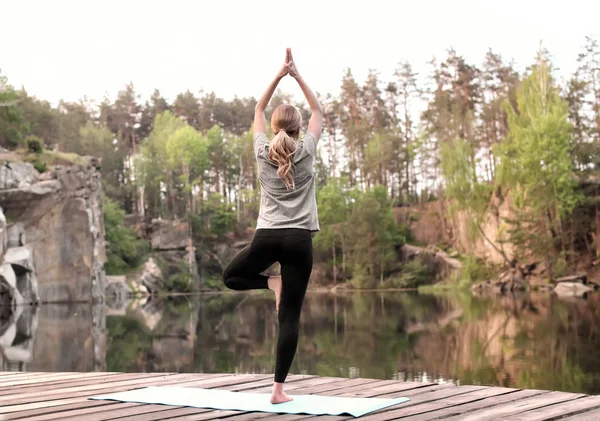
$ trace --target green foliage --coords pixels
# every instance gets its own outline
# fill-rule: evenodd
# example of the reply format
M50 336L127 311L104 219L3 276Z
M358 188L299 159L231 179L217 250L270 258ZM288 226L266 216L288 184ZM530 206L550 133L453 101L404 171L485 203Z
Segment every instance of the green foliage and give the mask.
M540 53L538 65L533 67L528 77L524 79L518 90L516 111L507 103L508 122L510 130L507 139L495 149L500 159L500 165L498 171L500 183L510 187L515 200L515 217L511 222L514 228L509 232L511 241L516 244L523 258L530 253L544 258L552 266L557 251L565 248L564 242L568 234L563 230L564 220L581 200L581 196L575 190L576 183L573 170L571 152L571 126L568 120L568 104L560 97L558 88L554 84L547 59Z
M20 99L18 93L14 91L13 87L8 84L8 80L6 76L2 75L0 70L0 146L13 149L20 145L24 136L28 130L27 124L22 111L18 105Z
M30 153L34 153L39 154L44 150L42 140L38 137L34 135L30 135L25 138L25 142L27 149Z
M84 165L87 163L82 158L82 157L76 154L56 152L47 150L43 150L38 153L31 153L24 156L23 159L27 162L31 163L38 172L42 173L47 171L50 166L59 165Z
M531 73L521 84L518 91L516 111L507 103L508 122L510 130L508 138L496 149L501 159L499 171L499 181L513 187L518 194L515 198L519 207L526 206L544 211L555 210L559 216L564 216L573 210L580 200L574 189L576 183L573 178L572 159L570 153L570 135L572 127L568 121L568 104L560 97L558 88L554 84L546 61L541 57L539 64L533 68Z
M348 263L352 269L356 286L369 287L378 279L382 283L386 272L397 257L395 248L403 245L404 238L403 233L393 219L391 203L383 186L376 186L364 192L355 189L351 194L351 209L346 232L348 248L350 252Z
M159 253L153 256L156 263L164 277L167 291L172 292L192 292L194 287L193 282L193 278L187 261L183 260L178 260L175 265L170 265L168 261L162 256Z
M315 247L319 250L330 252L332 247L339 246L343 240L344 230L341 226L346 220L349 210L349 196L345 189L348 181L344 179L329 178L327 184L317 191L317 204L319 215L319 221L321 226L321 230L314 240Z
M40 173L43 173L47 171L47 164L44 162L39 162L37 161L33 163L34 168Z
M460 138L441 145L441 167L446 187L446 197L456 200L456 209L466 211L469 217L469 236L473 242L479 235L479 229L485 217L493 187L490 183L482 182L478 180L476 168L477 164L474 158L474 151L471 143Z
M123 274L127 271L136 268L141 264L149 249L149 245L146 241L137 239L134 231L126 227L124 221L125 213L116 203L104 195L103 200L104 219L107 260L105 266L106 274L113 275Z
M209 232L213 234L223 234L232 230L235 219L235 212L234 212L231 204L226 203L225 199L220 194L214 193L209 196L202 209L202 215L208 222ZM204 223L196 219L195 228Z
M403 264L400 274L387 279L385 283L386 287L399 288L415 288L433 283L436 279L436 275L434 270L420 259L416 258Z
M191 292L193 289L192 280L193 282L192 275L190 272L190 268L186 261L178 261L177 268L174 274L169 274L166 280L166 286L169 291L186 292Z
M460 285L469 286L475 282L491 278L495 275L496 271L491 267L487 265L481 260L471 256L465 256L462 260L463 267L456 280Z
M101 158L101 168L103 183L103 189L107 196L116 201L121 202L125 200L130 192L131 186L123 184L123 176L125 169L123 158L123 154L114 143L114 136L107 127L97 125L89 121L78 130L78 144L76 148L78 154L95 156Z

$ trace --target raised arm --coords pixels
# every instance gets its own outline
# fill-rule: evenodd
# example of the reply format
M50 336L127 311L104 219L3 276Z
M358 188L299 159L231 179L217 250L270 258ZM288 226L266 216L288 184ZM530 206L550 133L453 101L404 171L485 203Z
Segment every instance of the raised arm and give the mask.
M323 114L321 106L313 92L300 75L293 60L291 49L287 48L287 57L286 57L288 73L297 81L301 89L302 90L309 105L312 113L308 126L308 131L318 140L320 137L322 130L322 126Z
M266 120L265 111L281 79L288 74L287 53L286 56L286 61L257 103L255 107L254 122L254 137L259 133L266 133Z

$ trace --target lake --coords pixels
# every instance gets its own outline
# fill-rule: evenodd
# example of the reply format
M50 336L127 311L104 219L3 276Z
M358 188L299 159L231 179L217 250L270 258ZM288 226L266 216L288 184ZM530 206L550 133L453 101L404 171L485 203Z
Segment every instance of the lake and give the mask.
M524 295L520 297L472 297L469 292L436 295L394 292L353 292L340 295L308 293L303 311L299 347L291 372L325 376L358 377L494 385L509 387L548 389L600 395L600 294L592 294L586 299L563 301L550 294ZM277 323L272 295L227 293L201 296L184 296L93 306L84 304L50 305L23 309L17 323L7 327L6 315L0 318L0 358L3 370L54 371L146 371L273 373Z

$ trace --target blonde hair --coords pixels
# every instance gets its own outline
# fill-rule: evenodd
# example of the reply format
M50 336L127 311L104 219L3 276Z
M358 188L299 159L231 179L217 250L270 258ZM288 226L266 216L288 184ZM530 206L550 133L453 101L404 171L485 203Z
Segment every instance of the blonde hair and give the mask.
M299 111L293 106L284 104L277 107L272 116L271 123L275 136L271 142L268 153L268 158L277 163L278 167L277 174L285 184L288 190L295 188L293 169L292 157L296 149L296 143L294 139L297 139L302 125L302 117Z

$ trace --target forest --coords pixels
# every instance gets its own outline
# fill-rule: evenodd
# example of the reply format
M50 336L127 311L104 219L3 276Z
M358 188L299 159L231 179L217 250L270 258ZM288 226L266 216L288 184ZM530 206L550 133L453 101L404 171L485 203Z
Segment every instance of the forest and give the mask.
M315 258L329 267L335 279L348 279L357 287L402 286L423 275L423 268L413 267L411 272L389 277L398 246L411 240L410 230L394 221L394 208L420 205L433 200L448 200L449 209L468 213L473 237L486 236L481 227L486 214L493 211L494 203L511 195L514 213L500 237L514 245L515 255L505 257L506 265L529 261L533 255L546 261L552 278L598 258L600 251L599 177L600 151L600 47L596 39L586 38L575 57L577 70L567 81L558 81L550 53L541 49L524 72L517 71L513 63L490 49L482 63L470 63L452 48L443 58L431 60L429 75L417 75L409 62L401 61L393 74L383 76L372 68L364 81L356 80L350 68L342 75L339 95L319 94L325 121L315 168L318 186L317 196L321 231L315 238ZM255 97L224 99L214 93L185 91L169 102L158 89L144 102L131 81L112 100L105 98L98 103L85 97L77 102L61 101L55 106L20 87L14 87L0 72L0 147L27 152L40 173L50 164L82 154L101 157L108 257L107 272L118 273L140 264L147 249L124 224L125 214L138 214L147 218L188 219L198 242L206 235L241 233L255 224L258 211L259 186L252 146L252 126ZM270 112L281 103L293 103L302 111L305 125L310 114L306 104L278 90L270 104Z

